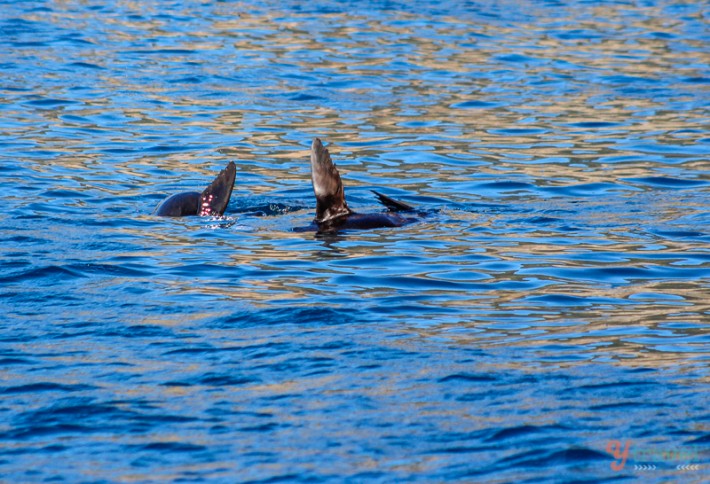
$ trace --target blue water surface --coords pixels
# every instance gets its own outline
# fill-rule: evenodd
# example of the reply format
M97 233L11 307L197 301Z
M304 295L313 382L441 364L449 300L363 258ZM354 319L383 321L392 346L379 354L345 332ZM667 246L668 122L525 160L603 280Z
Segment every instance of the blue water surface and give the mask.
M488 2L438 1L57 2L0 0L0 402L0 480L4 482L607 482L706 482L710 465L710 331L710 69L706 2L651 1ZM370 190L376 189L418 208L420 220L404 227L323 235L292 230L310 224L316 207L310 180L309 149L314 136L324 140L339 168L351 209L382 211ZM203 189L231 159L238 165L236 186L225 218L160 218L152 213L169 194Z

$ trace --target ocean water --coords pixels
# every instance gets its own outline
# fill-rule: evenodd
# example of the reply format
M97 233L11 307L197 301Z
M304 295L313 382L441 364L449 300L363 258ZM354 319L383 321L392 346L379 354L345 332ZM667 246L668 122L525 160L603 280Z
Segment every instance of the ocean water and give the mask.
M607 482L707 482L710 466L710 80L707 3L666 0L497 2L432 1L56 2L0 0L0 400L0 482ZM363 212L382 211L370 190L376 189L416 207L421 218L405 227L322 235L292 230L310 224L315 210L308 155L314 137L325 142L340 170L350 208ZM152 211L169 194L203 189L230 159L238 165L236 186L225 218L160 218Z

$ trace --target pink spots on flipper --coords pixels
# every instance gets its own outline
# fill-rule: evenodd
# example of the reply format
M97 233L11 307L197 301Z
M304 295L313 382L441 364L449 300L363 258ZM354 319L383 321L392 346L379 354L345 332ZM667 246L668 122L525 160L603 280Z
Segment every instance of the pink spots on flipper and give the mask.
M202 199L199 216L210 216L213 212L211 206L212 202L214 199L214 195L210 194Z

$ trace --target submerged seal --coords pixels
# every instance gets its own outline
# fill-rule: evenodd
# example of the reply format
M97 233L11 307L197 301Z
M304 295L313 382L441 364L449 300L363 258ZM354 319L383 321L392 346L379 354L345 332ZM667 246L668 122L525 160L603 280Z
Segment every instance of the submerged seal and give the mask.
M195 215L204 216L222 216L228 205L234 185L236 174L236 164L230 161L226 168L221 170L219 174L203 192L186 192L173 195L163 201L154 213L159 216L168 216L175 217Z
M413 212L415 208L373 190L381 203L387 207L388 212L360 214L355 212L349 208L345 200L343 185L338 171L330 156L329 152L323 145L320 139L316 138L312 143L311 152L311 170L313 187L316 199L316 215L314 221L319 232L333 232L344 229L368 229L390 227L398 227L413 222L415 218L402 216L399 212Z

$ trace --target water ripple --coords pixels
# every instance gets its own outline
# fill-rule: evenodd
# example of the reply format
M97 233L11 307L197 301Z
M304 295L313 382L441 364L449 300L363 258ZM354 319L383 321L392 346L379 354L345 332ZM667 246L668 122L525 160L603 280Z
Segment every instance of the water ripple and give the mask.
M0 473L8 482L128 480L258 482L606 481L635 478L650 482L702 481L702 471L677 467L707 463L708 291L710 281L707 104L707 6L702 2L604 3L544 1L522 6L508 2L430 2L274 2L132 3L0 2L0 31L3 37L0 138L0 223L0 350L2 407ZM360 213L381 211L372 189L413 204L417 221L399 228L326 234L293 230L311 225L315 208L308 157L310 142L316 135L326 142L345 184L348 204ZM165 219L152 212L168 194L202 189L231 159L238 165L235 190L224 218ZM618 445L625 462L608 449Z

